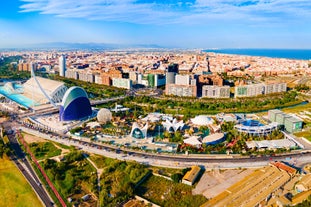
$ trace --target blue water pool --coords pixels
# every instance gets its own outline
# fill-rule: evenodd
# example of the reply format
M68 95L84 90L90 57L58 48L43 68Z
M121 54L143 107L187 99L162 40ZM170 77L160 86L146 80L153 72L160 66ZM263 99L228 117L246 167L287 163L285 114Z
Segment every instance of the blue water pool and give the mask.
M250 120L246 120L241 123L242 125L247 126L252 126L250 127L259 126L265 126L263 124L256 120L248 119Z
M39 104L32 100L26 97L21 94L17 93L12 93L4 86L0 86L0 94L3 95L9 99L25 107L30 108L34 106L40 105ZM21 89L23 87L20 85L16 84L13 86L17 89Z

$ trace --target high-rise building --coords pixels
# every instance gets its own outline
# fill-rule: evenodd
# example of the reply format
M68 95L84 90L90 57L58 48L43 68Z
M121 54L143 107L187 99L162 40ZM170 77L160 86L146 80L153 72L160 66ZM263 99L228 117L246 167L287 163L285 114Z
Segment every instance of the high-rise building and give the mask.
M59 58L59 75L63 77L65 76L66 66L66 60L64 55L61 55Z

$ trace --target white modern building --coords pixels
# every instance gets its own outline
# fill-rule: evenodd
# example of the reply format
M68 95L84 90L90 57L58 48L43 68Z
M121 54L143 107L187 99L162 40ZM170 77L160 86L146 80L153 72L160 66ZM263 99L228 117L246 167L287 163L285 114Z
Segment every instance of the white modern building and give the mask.
M274 122L271 123L267 125L260 125L254 126L256 125L249 125L249 126L241 124L235 125L234 128L238 130L237 131L241 133L246 133L255 136L262 136L270 134L275 130L278 129L278 123Z
M196 116L197 117L191 119L191 122L195 125L201 126L205 126L210 125L214 123L214 121L211 117L204 115L200 115Z
M36 77L36 80L33 78L31 78L23 84L24 90L23 96L24 95L30 98L38 103L43 104L48 103L49 101L42 91L43 90L49 97L54 103L60 103L62 100L67 88L63 82L48 79L40 77ZM40 86L37 86L39 82ZM38 83L36 82L37 79Z
M198 148L200 148L202 145L201 137L199 136L192 136L183 140L184 143L195 147Z
M184 126L183 120L182 120L178 122L176 118L175 118L171 121L170 122L167 118L165 122L162 122L162 124L165 130L172 132L176 132L178 130L182 130Z
M139 139L143 139L147 138L148 123L144 124L146 125L142 127L139 126L137 122L134 122L132 126L132 129L130 135L132 138Z
M289 139L280 139L278 140L271 140L253 141L248 141L246 142L247 148L252 149L269 149L269 150L282 148L291 149L298 147L298 145L293 141Z

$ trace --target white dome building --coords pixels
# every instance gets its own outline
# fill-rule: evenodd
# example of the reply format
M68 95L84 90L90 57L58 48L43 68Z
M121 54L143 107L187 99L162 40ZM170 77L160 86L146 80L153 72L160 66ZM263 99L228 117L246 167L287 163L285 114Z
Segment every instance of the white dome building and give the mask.
M97 114L97 119L99 123L103 123L104 124L111 121L112 117L112 115L111 111L105 108L103 108L99 110Z
M200 115L196 116L197 117L191 119L191 122L195 125L201 126L205 126L210 125L214 123L214 120L208 116L204 115Z

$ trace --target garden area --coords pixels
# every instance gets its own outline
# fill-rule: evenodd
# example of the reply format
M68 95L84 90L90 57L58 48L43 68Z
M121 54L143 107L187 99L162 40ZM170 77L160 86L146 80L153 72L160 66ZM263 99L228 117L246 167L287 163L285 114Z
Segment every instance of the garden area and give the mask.
M168 114L184 114L184 120L188 120L191 116L202 114L214 114L222 112L227 113L238 113L253 112L277 108L280 108L297 104L303 101L298 99L298 95L296 91L290 91L288 92L265 95L254 97L241 98L231 99L208 99L204 98L200 99L184 97L165 97L157 98L146 96L127 97L121 101L121 104L127 107L132 108L139 106L147 113L155 111Z
M151 171L145 166L135 162L129 162L121 161L114 159L103 157L96 155L91 155L90 158L97 166L99 168L103 169L103 172L101 176L101 181L100 202L100 206L115 206L120 203L127 200L133 196L135 187L141 179L147 175Z
M49 142L32 142L34 143L30 143L29 146L34 155L38 160L45 159L46 159L60 155L61 155L62 150L56 147L53 143Z
M77 205L83 203L82 199L81 199L84 195L88 194L92 195L92 199L89 200L88 203L92 202L92 205L96 205L98 193L97 188L97 178L96 169L88 162L84 156L81 151L74 150L69 153L65 155L61 163L51 159L46 159L39 163L43 168L48 176L51 180L60 194L61 194L65 201L70 197L73 203Z
M136 187L135 193L154 203L164 207L172 207L176 206L181 207L186 207L190 206L195 207L199 207L208 200L202 195L192 195L192 187L181 183L176 183L161 177L154 176L152 175L143 183L137 188Z

